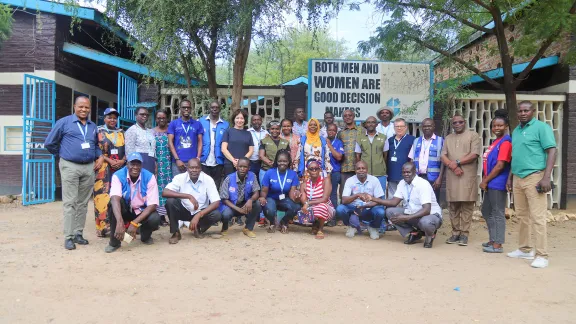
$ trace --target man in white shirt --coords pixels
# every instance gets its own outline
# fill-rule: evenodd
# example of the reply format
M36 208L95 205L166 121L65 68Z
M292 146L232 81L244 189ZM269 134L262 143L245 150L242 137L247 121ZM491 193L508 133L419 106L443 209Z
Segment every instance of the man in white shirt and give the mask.
M250 171L254 173L255 175L259 175L260 170L261 166L261 162L259 158L259 150L261 142L269 133L262 127L262 117L256 113L256 115L252 115L251 120L251 125L252 127L247 130L251 133L254 145L254 151L250 159Z
M355 165L355 169L356 175L346 180L343 191L342 198L342 204L336 208L336 218L342 220L348 227L346 236L350 238L354 237L357 231L360 235L362 231L360 225L360 221L369 222L368 231L371 239L379 239L379 228L385 215L385 208L367 199L374 197L384 198L384 192L379 180L375 177L368 174L368 167L365 161L358 161Z
M395 136L394 122L390 122L394 115L393 108L386 106L377 110L376 114L381 121L376 128L376 131L382 134L386 135L386 138L391 138Z
M409 234L408 239L403 243L408 244L414 244L425 235L424 248L431 248L437 229L442 225L442 210L438 204L432 187L428 181L421 178L416 175L416 169L414 163L410 162L406 162L402 168L402 174L403 178L400 182L393 198L386 200L369 197L368 201L390 207L386 211L386 215L391 222L395 224L400 234L405 237ZM400 202L404 202L402 207L396 207Z
M189 160L187 167L187 172L175 176L171 183L168 184L163 191L163 197L167 198L166 205L170 221L170 232L172 236L169 240L169 244L176 244L181 238L181 234L179 230L179 221L190 222L189 229L194 232L194 236L198 238L202 238L205 231L213 225L221 220L221 214L218 210L220 199L219 192L213 179L201 171L201 162L196 158ZM221 234L215 234L213 238L220 238Z

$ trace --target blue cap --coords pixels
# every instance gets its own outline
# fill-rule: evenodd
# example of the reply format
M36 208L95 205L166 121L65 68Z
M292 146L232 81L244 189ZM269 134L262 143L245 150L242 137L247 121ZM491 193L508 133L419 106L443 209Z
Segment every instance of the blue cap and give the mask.
M136 152L133 152L129 154L127 159L128 161L129 162L133 162L131 161L137 160L141 162L143 162L143 159L140 153Z
M104 116L114 113L114 115L115 113L118 117L119 115L118 111L114 108L113 108L109 107L111 108L106 108L104 112Z

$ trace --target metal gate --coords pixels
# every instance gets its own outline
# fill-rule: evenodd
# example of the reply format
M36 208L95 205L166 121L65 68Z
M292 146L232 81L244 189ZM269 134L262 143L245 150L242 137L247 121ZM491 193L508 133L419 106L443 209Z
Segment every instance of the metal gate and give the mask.
M45 139L55 123L56 91L54 81L25 74L23 86L23 136L22 167L22 196L23 205L30 205L55 201L55 158L44 146Z
M137 101L138 84L136 80L126 75L121 72L118 72L118 88L117 95L118 109L120 114L119 119L119 127L125 129L136 123L135 118L135 105Z

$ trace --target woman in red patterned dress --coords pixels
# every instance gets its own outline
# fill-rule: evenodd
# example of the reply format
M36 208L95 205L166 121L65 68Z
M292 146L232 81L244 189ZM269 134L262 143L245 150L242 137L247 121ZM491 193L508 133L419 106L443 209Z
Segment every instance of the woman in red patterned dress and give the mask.
M323 239L324 237L323 228L325 223L333 218L335 210L330 200L331 187L330 177L323 176L319 161L313 160L309 160L307 164L307 170L308 176L306 177L305 186L303 183L300 187L301 192L300 196L301 202L303 206L301 210L304 213L312 213L315 219L312 228L312 233L316 239Z

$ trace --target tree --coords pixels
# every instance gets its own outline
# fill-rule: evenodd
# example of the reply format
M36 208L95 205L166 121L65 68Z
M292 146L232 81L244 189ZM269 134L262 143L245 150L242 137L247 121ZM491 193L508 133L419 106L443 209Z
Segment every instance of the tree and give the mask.
M0 45L10 37L12 29L13 18L12 17L12 9L7 5L0 5Z
M506 97L506 105L512 119L512 126L516 125L516 89L528 75L536 63L553 43L576 29L576 2L572 0L549 0L543 1L505 0L375 0L374 3L379 11L390 16L369 40L358 45L362 52L374 51L384 59L394 59L398 53L432 51L443 56L443 64L455 64L479 76L496 89L503 91ZM497 47L489 49L500 57L504 77L498 81L488 78L472 61L467 61L459 57L458 46L466 45L472 37L480 34L486 34L495 36ZM521 29L521 37L514 39L507 39L505 28L507 24L512 24ZM530 63L515 77L512 70L513 62L520 62L519 58L524 58ZM572 52L565 57L567 61L572 61L574 56Z

